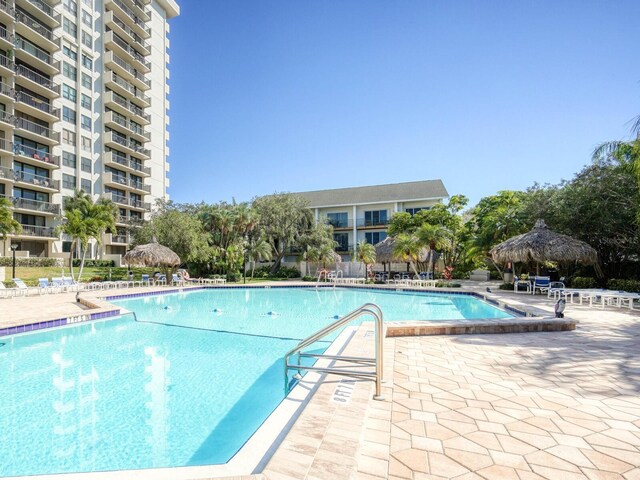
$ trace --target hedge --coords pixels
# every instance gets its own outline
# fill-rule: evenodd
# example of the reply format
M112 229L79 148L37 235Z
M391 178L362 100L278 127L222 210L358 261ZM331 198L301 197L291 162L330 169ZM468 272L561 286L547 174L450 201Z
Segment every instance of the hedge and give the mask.
M640 292L640 280L628 279L612 279L607 282L607 288L611 290L616 290L630 292Z
M111 267L115 267L115 261L111 260L100 260L86 259L84 265L85 267L96 268ZM81 259L74 259L73 262L74 267L79 267L81 263Z
M66 260L61 258L43 257L16 257L16 266L21 267L59 267L61 268L65 266ZM13 257L0 257L0 267L11 267L13 264Z
M578 289L589 288L594 288L598 285L594 277L574 277L571 282L571 286Z

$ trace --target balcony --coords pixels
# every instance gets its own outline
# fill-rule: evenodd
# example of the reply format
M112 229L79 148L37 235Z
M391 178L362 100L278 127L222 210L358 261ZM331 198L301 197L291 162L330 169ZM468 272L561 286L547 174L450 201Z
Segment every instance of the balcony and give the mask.
M135 217L130 217L123 215L119 215L116 219L116 223L119 224L127 225L132 226L140 226L144 224L144 219L139 218Z
M43 23L53 29L59 27L61 24L61 15L55 11L53 7L41 0L16 0L16 5L17 5L23 8Z
M22 232L19 234L13 236L18 237L37 237L54 238L58 238L58 235L55 234L55 230L51 227L40 226L28 225L22 224Z
M116 132L113 131L104 133L104 144L118 150L121 150L130 155L146 160L150 158L150 150L144 148L138 145L134 142L119 134Z
M14 178L13 177L13 170L10 168L2 166L0 166L0 181L6 181L13 182Z
M341 243L335 247L335 251L341 253L349 253L354 251L354 244L351 244Z
M60 96L60 85L55 83L50 79L30 69L23 65L17 65L15 68L16 78L16 82L28 88L33 91L49 98L55 98ZM3 61L0 57L0 63Z
M142 162L137 159L128 159L113 152L106 152L104 158L105 165L110 165L119 169L123 169L129 173L132 173L137 175L150 176L151 174L151 168L143 166Z
M339 221L341 220L335 220L327 218L326 221L327 224L332 226L335 229L333 230L349 229L353 228L353 220L351 219L345 220Z
M5 73L10 72L13 70L14 66L14 62L11 60L6 56L2 54L0 54L0 73Z
M13 21L13 14L14 10L12 1L10 5L7 0L0 0L0 20L4 22L5 24Z
M133 63L133 67L144 73L149 73L151 70L151 63L145 59L143 55L125 41L120 38L114 31L108 31L105 36L105 43L107 47L115 52L119 55L126 61Z
M151 99L141 91L136 88L135 86L116 74L115 72L110 71L105 74L105 82L106 86L115 92L126 97L132 96L143 105L141 107L149 107L151 104Z
M51 28L36 20L17 10L15 14L16 26L16 33L41 46L52 51L56 51L61 48L59 36L54 34Z
M109 234L109 235L106 240L107 245L108 244L127 244L129 243L127 234Z
M17 197L10 197L14 210L27 210L32 212L36 212L47 215L59 215L61 211L60 205L52 203Z
M49 128L22 118L16 118L15 126L21 136L25 136L39 142L50 144L58 144L60 139L60 133L53 131Z
M58 74L60 70L60 61L54 60L51 53L37 46L24 38L16 36L14 40L16 58L24 62L33 66L39 70L50 75Z
M33 174L28 172L14 170L13 173L15 182L18 183L28 184L29 186L38 188L44 190L58 192L60 185L60 181L51 179L51 178Z
M111 200L115 203L126 206L138 209L149 211L151 208L151 204L137 200L113 193L104 193L101 197Z
M121 37L127 39L130 44L135 44L138 49L145 55L150 55L151 49L148 43L121 20L111 11L107 11L104 16L105 24L114 31Z
M13 130L15 122L15 117L5 111L0 110L0 128L9 129L9 130Z
M0 47L6 50L14 48L13 47L13 35L9 34L5 27L0 26Z
M148 90L151 86L151 81L141 72L129 63L120 57L113 51L107 51L104 57L105 65L126 80L131 82L138 88L142 90Z
M13 143L7 140L0 138L0 153L5 152L12 154L13 152Z
M105 105L111 109L123 115L133 117L136 122L147 126L150 122L150 115L146 114L143 109L132 102L119 96L114 92L106 92L104 96Z
M12 147L8 145L11 149L17 160L26 163L40 167L49 168L60 168L60 158L45 151L36 149L19 143L14 143ZM1 141L0 143L0 148L2 148ZM12 142L6 142L10 144Z
M7 84L0 82L0 101L2 101L6 103L11 102L13 102L14 99L15 89Z
M118 130L124 130L124 134L141 142L146 142L150 141L150 133L145 131L142 127L132 122L112 111L108 111L105 116L105 125L111 128L114 128Z
M138 16L120 0L105 0L105 7L112 11L138 35L147 40L151 35L151 29L145 23L150 19L148 15L144 18Z
M50 122L60 121L60 110L53 107L50 103L42 101L24 92L17 92L15 97L16 103L17 101L16 107L32 116L39 117Z
M390 219L373 219L357 218L357 228L375 228L386 227L390 223Z
M127 179L126 175L122 175L116 174L112 172L106 172L103 177L103 181L105 185L114 185L118 188L123 189L121 188L127 189L136 190L140 192L144 195L150 193L151 187L139 181L135 181L131 179Z

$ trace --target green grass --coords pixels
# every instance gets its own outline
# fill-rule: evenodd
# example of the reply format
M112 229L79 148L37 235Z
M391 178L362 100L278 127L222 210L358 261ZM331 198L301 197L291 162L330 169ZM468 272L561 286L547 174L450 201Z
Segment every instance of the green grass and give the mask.
M56 267L16 267L16 277L22 279L28 285L38 285L38 278L49 278L62 276L64 270L64 276L70 276L70 272L68 266L63 269ZM81 281L85 282L93 280L99 281L108 280L119 280L126 279L128 270L126 267L85 267L83 270ZM134 279L139 280L142 274L152 274L159 269L151 268L141 268L133 267ZM12 282L10 281L12 273L11 267L6 267L5 272L6 278L5 285L10 286ZM80 268L74 267L74 273L77 277Z

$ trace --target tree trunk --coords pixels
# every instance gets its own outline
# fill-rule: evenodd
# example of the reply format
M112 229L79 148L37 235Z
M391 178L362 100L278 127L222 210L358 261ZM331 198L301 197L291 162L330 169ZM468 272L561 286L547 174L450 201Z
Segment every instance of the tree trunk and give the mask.
M256 264L256 259L252 260L251 277L252 281L254 279L254 275Z
M271 273L275 274L278 270L280 267L283 257L284 259L285 252L283 248L283 251L279 253L278 254L276 258L274 263L271 268Z
M410 263L410 265L414 272L417 278L418 277L419 279L419 272L418 272L415 264L413 260L411 260Z
M83 253L77 279L78 283L80 283L85 261L87 249L87 247L86 247L84 248L83 249Z
M76 247L76 240L72 240L72 243L70 249L70 262L69 264L72 281L75 281L74 274L73 264L75 247Z

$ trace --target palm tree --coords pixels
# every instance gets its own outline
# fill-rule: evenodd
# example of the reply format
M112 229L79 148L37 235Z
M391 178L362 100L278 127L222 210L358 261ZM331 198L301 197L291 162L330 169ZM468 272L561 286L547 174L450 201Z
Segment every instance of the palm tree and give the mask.
M338 256L335 252L333 243L326 242L319 246L309 247L306 252L306 260L311 263L316 263L319 267L321 264L323 269L326 269L326 265L335 262Z
M7 235L21 232L22 228L19 222L14 219L11 211L12 203L6 198L0 196L0 236L3 241L3 251Z
M640 184L640 115L633 122L631 129L631 133L636 137L629 141L615 141L605 142L601 144L593 151L593 160L600 160L612 158L621 163L628 163L632 168Z
M418 228L415 234L421 244L429 249L428 258L428 272L434 272L435 264L439 256L438 252L447 246L447 241L449 237L447 229L439 225L425 224Z
M423 243L419 240L417 236L404 233L400 233L395 239L393 246L393 253L394 257L398 258L405 262L409 262L416 276L419 276L416 266L423 248Z
M89 243L93 238L99 246L103 236L107 231L116 232L115 222L118 211L113 201L101 198L96 202L88 195L81 191L76 191L75 195L67 200L64 204L64 213L63 222L56 231L69 235L72 239L70 252L74 252L76 247L80 247L82 254L77 280L81 279ZM73 259L73 253L70 257L70 267L71 275L74 280Z
M247 255L251 262L251 278L254 279L254 273L257 261L271 260L272 256L272 251L271 246L265 239L261 237L251 238L247 244Z
M376 262L376 251L374 245L365 241L360 241L357 245L356 255L356 259L361 262L365 264L365 272L364 274L365 280L367 279L368 267Z

